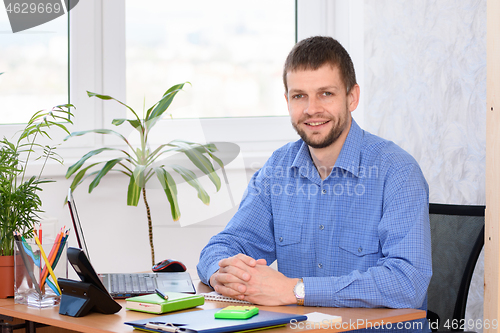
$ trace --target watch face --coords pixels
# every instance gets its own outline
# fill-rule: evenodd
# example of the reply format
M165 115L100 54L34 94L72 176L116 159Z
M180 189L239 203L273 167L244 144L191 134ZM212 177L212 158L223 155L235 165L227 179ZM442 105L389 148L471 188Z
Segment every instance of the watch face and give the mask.
M294 289L294 294L295 292L296 297L300 298L304 298L305 294L305 290L304 283L301 281L299 281L296 285Z

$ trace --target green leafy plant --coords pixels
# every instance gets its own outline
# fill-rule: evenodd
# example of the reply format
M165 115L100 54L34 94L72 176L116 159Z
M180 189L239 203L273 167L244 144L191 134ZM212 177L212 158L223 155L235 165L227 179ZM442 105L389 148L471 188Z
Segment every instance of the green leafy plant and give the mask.
M41 178L47 160L51 159L63 164L63 159L55 152L56 146L40 144L36 142L37 138L43 137L51 139L47 130L54 125L69 134L65 124L73 122L69 119L72 114L69 110L71 103L54 107L51 111L42 110L35 113L31 118L16 140L10 141L4 137L0 142L0 256L13 255L14 245L13 231L17 231L27 238L33 236L33 226L40 220L38 215L41 211L42 202L37 193L43 189L39 185L53 181ZM25 172L31 158L36 159L42 159L43 163L39 175L28 177Z
M108 129L97 129L77 132L73 133L67 138L81 136L88 133L93 133L116 136L123 141L127 149L104 147L93 150L82 156L80 160L68 168L66 178L74 176L71 186L72 191L88 177L93 177L88 189L90 193L98 186L102 178L112 170L119 172L128 177L127 205L137 206L140 199L141 193L145 205L148 223L149 241L151 252L151 263L155 264L152 221L150 210L146 195L146 185L152 178L158 180L161 185L170 204L172 218L176 222L180 217L180 211L177 198L177 185L171 174L172 170L179 174L189 185L195 188L201 201L208 205L210 201L210 197L198 180L194 172L180 165L174 164L165 164L165 157L172 153L184 153L197 169L207 175L218 191L221 186L221 182L215 170L210 158L223 168L223 162L213 154L218 149L212 144L202 144L178 140L174 140L151 149L148 140L149 135L152 129L164 115L177 93L184 87L185 83L173 86L165 92L161 99L147 110L143 110L143 116L139 117L138 113L129 106L110 96L87 92L89 97L96 97L103 100L114 100L127 108L134 115L134 119L113 119L112 124L116 126L128 124L139 133L140 143L138 147L134 147L121 133ZM87 160L105 151L114 151L119 156L112 159L86 164Z

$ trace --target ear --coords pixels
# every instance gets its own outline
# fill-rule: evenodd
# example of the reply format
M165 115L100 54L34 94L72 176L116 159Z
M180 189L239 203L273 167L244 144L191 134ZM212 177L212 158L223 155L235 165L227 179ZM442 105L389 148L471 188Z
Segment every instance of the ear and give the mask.
M289 103L288 96L288 92L285 92L284 95L287 105L288 110L289 108Z
M348 99L348 107L350 112L354 111L357 107L359 103L360 93L360 88L358 84L355 84L350 90L347 97Z

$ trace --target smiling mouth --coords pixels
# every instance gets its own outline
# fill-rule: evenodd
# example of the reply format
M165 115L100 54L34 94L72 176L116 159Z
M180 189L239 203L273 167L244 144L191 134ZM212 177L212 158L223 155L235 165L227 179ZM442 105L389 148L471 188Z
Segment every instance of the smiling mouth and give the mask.
M309 126L319 126L324 124L330 121L328 119L327 121L317 122L306 122L305 124Z

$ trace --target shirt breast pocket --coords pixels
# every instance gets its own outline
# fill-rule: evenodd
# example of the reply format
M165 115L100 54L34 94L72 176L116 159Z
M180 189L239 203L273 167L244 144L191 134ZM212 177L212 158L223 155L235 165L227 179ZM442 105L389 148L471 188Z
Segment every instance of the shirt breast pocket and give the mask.
M275 238L276 248L278 255L281 254L286 253L289 255L293 255L298 254L305 251L304 246L305 245L302 239L302 223L293 224L289 223L279 223L275 224Z
M343 232L339 244L340 248L348 253L357 257L377 257L378 260L379 246L379 237L375 235L358 235L355 233Z
M279 246L286 246L295 244L300 243L302 233L301 226L295 226L285 225L281 226L276 224L275 236L276 244Z

